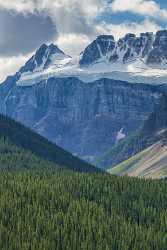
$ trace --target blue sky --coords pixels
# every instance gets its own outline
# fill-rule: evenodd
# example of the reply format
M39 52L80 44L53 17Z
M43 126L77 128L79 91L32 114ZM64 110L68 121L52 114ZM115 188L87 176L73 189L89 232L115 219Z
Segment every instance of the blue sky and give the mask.
M67 53L71 55L78 54L97 36L101 34L113 34L116 40L129 32L133 32L137 35L141 32L145 32L150 31L155 32L160 29L167 29L167 0L81 0L83 1L75 0L0 0L0 67L0 82L7 75L15 72L32 54L42 43L47 43L54 42Z
M102 19L109 23L112 23L119 24L123 22L141 22L145 20L145 18L148 18L148 16L135 13L134 13L130 11L121 12L113 13L109 10L101 14L98 18L98 20L102 20ZM154 2L162 8L167 9L167 0L155 0ZM157 19L156 22L158 24L163 28L166 28L167 26L167 20L159 19ZM154 21L155 19L154 17L150 17L150 20ZM113 1L108 1L111 2Z

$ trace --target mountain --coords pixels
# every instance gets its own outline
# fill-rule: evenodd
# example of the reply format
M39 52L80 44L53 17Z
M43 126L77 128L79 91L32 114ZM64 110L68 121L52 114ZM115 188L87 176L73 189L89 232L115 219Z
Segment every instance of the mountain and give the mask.
M126 81L133 83L138 83L163 84L166 82L167 76L166 68L167 70L167 30L161 30L155 34L147 32L148 33L141 33L139 37L134 34L127 34L122 38L116 41L112 35L103 35L99 36L90 44L85 49L79 56L71 57L67 55L55 45L42 45L36 53L26 64L20 71L19 78L17 82L17 85L29 86L37 83L41 80L46 80L51 77L76 77L82 81L86 82L90 82L104 78Z
M167 126L166 114L167 106L167 98L165 92L164 93L161 98L159 104L155 106L154 110L146 120L143 125L139 130L127 137L121 140L120 140L118 144L111 148L103 155L99 157L96 164L99 165L104 168L108 168L116 165L131 157L157 142L161 140L164 136L165 139L165 135L164 133Z
M153 145L138 153L127 160L110 169L109 171L111 174L118 175L125 175L138 177L147 178L158 179L167 178L167 145L162 141L158 141L158 142L153 144Z
M0 165L0 169L26 169L55 168L59 169L64 168L76 171L83 172L98 172L99 170L81 160L67 152L62 149L56 145L50 142L41 136L33 132L29 129L7 117L0 115Z
M13 76L7 78L0 86L0 113L8 116L22 123L61 147L77 156L89 161L93 162L110 148L116 145L122 139L137 131L148 117L154 111L154 106L158 104L163 91L166 87L165 53L165 48L167 31L160 31L155 34L149 33L141 34L139 38L132 34L128 34L123 38L116 42L113 36L107 35L100 36L94 41L83 51L79 57L71 57L67 55L54 44L48 45L42 45L24 66ZM154 67L151 66L150 59L153 54L157 58L161 55L161 63L154 62ZM152 52L158 51L158 57ZM137 69L138 77L133 69Z
M49 45L43 44L30 59L20 70L20 74L31 72L31 73L38 72L42 71L49 68L50 67L54 66L58 67L60 61L70 57L66 55L65 54L62 50L59 49L56 45L52 44Z
M61 49L59 49L56 45L52 44L49 45L43 44L36 52L26 63L23 67L19 70L18 75L17 85L30 86L37 83L41 80L47 79L53 75L51 74L55 75L57 71L60 71L65 67L71 62L72 58L64 53Z
M126 36L116 41L112 35L109 36L105 35L100 36L89 45L83 52L79 63L81 68L85 68L95 74L99 73L98 78L103 73L108 77L113 79L124 80L131 82L160 83L165 83L167 75L166 71L167 67L167 30L161 30L155 34L147 32L148 33L141 33L139 37L131 33L124 35Z
M148 119L144 124L143 128L135 135L128 138L129 139L124 140L114 148L105 156L101 159L101 163L108 165L106 166L117 165L109 171L116 174L126 174L134 176L138 176L150 178L167 178L167 155L166 151L167 147L167 97L165 93L161 99L160 104L156 108L154 112L150 115ZM109 156L111 159L109 163Z
M126 82L116 81L108 79L103 79L90 83L86 84L76 78L52 78L47 79L47 82L42 81L35 85L27 87L19 86L15 83L7 82L0 87L0 112L11 117L36 131L38 133L70 152L86 160L93 161L120 140L120 136L124 137L137 130L143 123L154 109L154 105L159 102L161 91L157 86L138 84L130 84Z
M122 38L117 41L116 42L113 36L108 36L104 35L100 36L87 47L84 52L80 61L80 66L87 66L95 63L99 63L100 61L104 61L107 63L113 64L119 62L125 64L139 60L146 64L146 65L158 67L163 66L167 67L167 30L163 30L156 33L157 34L149 33L141 33L139 37L134 34L129 33Z

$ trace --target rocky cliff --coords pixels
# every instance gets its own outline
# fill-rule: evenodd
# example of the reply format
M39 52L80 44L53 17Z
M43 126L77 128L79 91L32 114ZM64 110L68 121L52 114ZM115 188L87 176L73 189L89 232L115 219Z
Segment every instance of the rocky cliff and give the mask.
M144 124L141 130L140 130L133 136L126 139L116 146L114 152L111 149L110 155L112 164L107 166L114 164L121 163L110 170L112 174L122 175L126 174L131 176L135 176L147 178L167 178L167 96L165 92L161 98L159 105L157 105L153 113L149 117ZM109 153L108 155L108 161L109 159Z
M76 155L88 160L93 161L99 155L103 153L120 140L138 129L147 118L154 108L155 103L157 103L161 94L158 87L144 84L131 84L126 82L116 81L108 79L102 79L89 83L84 83L76 78L69 78L50 78L46 81L42 81L35 85L26 87L21 86L17 86L15 77L13 81L9 78L5 83L0 86L0 96L1 94L0 107L1 113L4 113L30 127L53 142L55 142L62 147Z
M144 160L141 156L143 151L146 155L150 149L151 153L153 148L157 148L157 145L161 147L163 152L166 151L167 139L167 94L166 90L164 90L159 102L155 107L153 112L149 116L144 123L143 126L134 133L127 137L122 140L113 147L106 152L105 154L98 158L96 164L106 169L111 168L121 163L121 167L122 165L128 166L130 158L134 156L132 162L130 159L131 166L135 165L135 162L138 158ZM153 155L152 157L158 162L158 156ZM163 166L166 166L166 162L165 160ZM151 155L150 157L150 162L151 164ZM127 160L126 164L123 163ZM148 159L149 157L147 157L147 161ZM159 153L160 155L160 150Z

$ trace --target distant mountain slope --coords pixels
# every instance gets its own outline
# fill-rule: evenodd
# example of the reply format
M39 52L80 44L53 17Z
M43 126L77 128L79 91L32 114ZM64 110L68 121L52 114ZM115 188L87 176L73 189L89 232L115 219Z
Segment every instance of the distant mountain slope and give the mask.
M61 168L63 167L77 171L86 172L95 172L99 170L81 160L75 157L71 154L67 152L62 149L41 136L33 132L29 129L18 123L0 114L0 168L31 168L40 166L45 167L56 167Z
M159 141L146 149L126 160L110 170L109 171L111 174L122 175L137 176L135 177L153 178L155 179L160 178L166 178L167 176L167 144L165 144L161 141Z
M134 135L121 141L116 147L112 148L109 152L99 159L98 164L106 168L111 168L110 172L113 174L124 175L122 174L127 174L131 176L139 176L149 178L167 178L167 98L166 94L162 96L160 104L156 107L155 112L153 112L145 123L142 129L140 130ZM111 166L115 166L114 168Z
M98 159L96 165L106 168L109 168L118 164L132 156L133 156L138 153L155 143L159 142L166 143L167 133L167 94L166 96L165 92L161 98L159 105L155 106L155 110L149 117L144 124L143 127L134 134L120 141L117 145L113 147L106 153Z

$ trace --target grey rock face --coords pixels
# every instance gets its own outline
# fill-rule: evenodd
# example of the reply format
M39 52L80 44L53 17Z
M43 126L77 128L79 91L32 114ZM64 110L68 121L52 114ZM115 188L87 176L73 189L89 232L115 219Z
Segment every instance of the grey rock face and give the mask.
M139 58L148 65L152 66L159 66L167 64L167 30L161 30L155 34L147 32L148 33L141 33L139 37L137 37L133 34L128 34L124 37L116 41L115 41L113 36L102 36L98 37L95 41L88 46L85 50L80 61L80 66L87 66L94 63L99 62L97 61L104 58L102 57L106 57L105 59L111 63L114 63L118 61L123 63L127 63L131 61L136 60L136 58Z
M143 84L130 84L125 82L103 79L90 83L86 84L75 78L65 78L61 79L51 78L45 81L30 87L20 87L12 84L4 92L4 84L0 88L0 111L28 126L65 149L85 159L92 161L98 156L104 153L107 149L116 144L119 139L118 136L120 130L126 136L135 131L141 126L143 122L153 110L155 103L157 103L161 94L157 87Z
M46 67L50 67L49 66L52 61L52 57L60 54L65 55L64 52L59 49L56 45L52 44L51 43L48 47L46 44L43 44L30 59L20 70L20 73L31 72L32 72L37 68L41 67L42 70L48 68Z
M131 60L133 60L137 57L139 57L143 58L149 54L152 49L154 40L154 36L153 33L141 33L140 37L137 37L133 34L129 33L122 38L117 41L115 41L113 36L100 36L87 47L83 53L80 63L81 66L87 66L93 63L95 63L100 59L104 57L106 57L106 61L108 59L109 62L113 63L119 60L120 62L125 63Z
M167 93L165 88L163 92L163 94L160 99L159 103L155 107L154 111L150 114L148 118L144 123L142 127L135 133L126 138L118 143L115 147L111 148L103 155L102 155L97 159L96 164L102 168L106 168L105 169L113 167L130 158L138 153L142 152L142 151L156 143L160 143L161 142L162 147L166 145L167 143ZM163 166L163 164L160 159L159 164ZM154 167L156 167L156 164L154 164ZM165 165L167 164L164 161ZM151 157L150 160L152 160ZM141 157L142 159L142 154ZM148 157L147 160L148 162Z
M153 46L153 48L150 53L147 59L147 64L155 65L158 64L167 63L167 30L162 30L157 32Z
M142 50L142 58L148 57L146 56L149 55L149 54L153 47L154 35L153 33L149 32L145 33L141 33L140 41L142 41L141 49L144 42L144 48Z
M91 64L96 61L102 57L107 55L107 54L112 52L114 50L115 46L115 44L114 37L109 35L104 35L100 36L94 41L86 48L80 61L80 65L82 66L86 66L90 64Z

